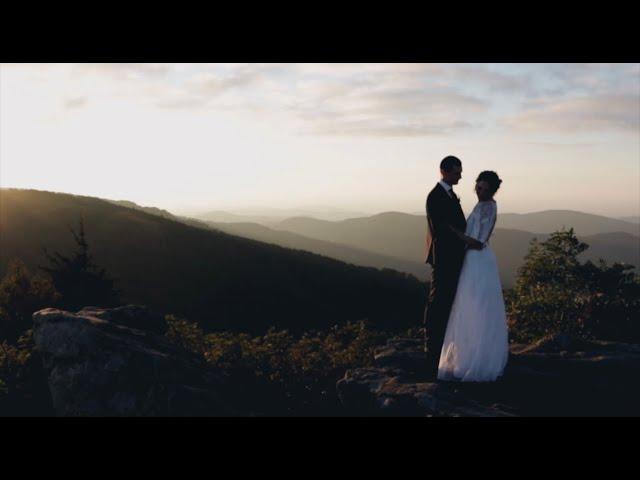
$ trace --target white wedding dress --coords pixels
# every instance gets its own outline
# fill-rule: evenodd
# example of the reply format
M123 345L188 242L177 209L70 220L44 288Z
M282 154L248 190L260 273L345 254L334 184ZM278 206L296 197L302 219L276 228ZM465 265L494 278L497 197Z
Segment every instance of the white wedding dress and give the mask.
M487 243L493 231L497 214L497 206L494 200L479 202L474 208L467 221L466 235L483 242L486 246L480 250L469 249L466 253L459 279L456 295L451 311L439 362L438 379L468 382L481 382L494 381L502 374L507 362L509 353L507 328L504 302L495 254Z

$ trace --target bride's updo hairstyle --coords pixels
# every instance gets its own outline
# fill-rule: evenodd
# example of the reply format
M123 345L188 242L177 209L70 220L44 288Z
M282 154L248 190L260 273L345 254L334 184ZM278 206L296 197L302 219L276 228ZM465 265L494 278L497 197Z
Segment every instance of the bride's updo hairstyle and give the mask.
M484 181L489 184L492 194L495 194L500 187L502 180L498 176L496 172L492 171L485 171L481 172L475 182Z

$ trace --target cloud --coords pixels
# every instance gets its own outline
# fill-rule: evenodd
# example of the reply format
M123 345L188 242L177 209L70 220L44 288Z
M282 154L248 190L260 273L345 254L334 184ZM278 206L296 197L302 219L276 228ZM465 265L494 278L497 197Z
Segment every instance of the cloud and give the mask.
M471 120L488 108L487 103L477 98L463 94L451 88L442 88L406 90L362 83L352 85L334 84L307 86L303 97L299 97L291 109L298 117L307 123L306 130L323 135L422 136L447 134L457 130L472 128L473 124Z
M324 135L422 136L439 135L491 125L506 126L512 131L559 131L630 130L638 128L638 82L640 78L640 64L427 64L415 63L393 64L149 64L114 64L33 65L28 78L40 92L57 90L55 105L70 110L81 108L89 102L108 102L114 99L158 108L192 111L231 109L263 114L286 115L304 131Z
M339 79L351 78L364 75L368 76L384 74L392 74L396 75L415 74L421 75L425 74L443 72L444 65L439 64L413 63L300 63L298 64L289 64L292 71L300 76L309 77L313 76L318 77L327 77Z
M206 104L201 97L182 95L171 98L165 98L155 102L155 106L165 109L187 110L191 110L204 108Z
M447 123L443 122L434 122L428 119L419 119L403 123L399 122L397 123L392 119L387 119L379 117L361 120L351 120L347 119L336 122L324 122L315 124L312 128L312 133L324 135L368 136L381 137L416 137L438 135L445 135L457 131L470 128L474 125L465 121L455 121Z
M495 93L503 93L510 94L518 92L530 94L534 91L535 87L530 76L502 72L491 69L489 66L481 65L453 65L447 72L447 77L448 81L452 82L458 79L470 84L474 84L488 91Z
M528 78L496 71L483 65L403 64L202 64L169 93L158 97L155 103L158 107L173 109L241 109L265 112L290 113L301 123L300 130L325 135L342 134L387 136L424 136L445 134L484 123L478 116L488 113L493 98L485 92L512 92L529 88ZM473 94L465 92L465 83L479 86Z
M169 74L172 69L172 65L165 63L83 63L79 64L74 64L75 71L91 73L106 74L118 78L141 78L145 77L152 78L160 78Z
M434 112L443 112L447 111L458 112L476 112L483 111L487 106L486 102L477 98L463 94L453 89L447 88L446 89L426 90L386 90L379 92L372 92L362 97L363 101L368 104L367 111L380 114L428 114Z
M246 70L237 72L230 75L218 75L210 73L205 73L197 75L189 81L188 87L191 92L200 94L207 97L214 96L229 90L237 88L249 87L258 83L262 78L260 72L253 70Z
M505 124L513 130L528 132L537 131L552 132L574 132L619 131L636 133L640 132L640 95L623 95L581 96L558 101L544 100L530 104L525 110L506 120Z
M537 87L538 92L544 96L559 98L578 95L606 95L623 93L628 94L637 93L640 76L639 64L583 63L571 63L567 64L553 64L525 65L527 73Z
M273 103L273 99L278 97L278 81L273 78L287 73L291 69L285 64L198 64L194 71L187 75L183 75L171 89L167 89L156 97L156 105L163 108L186 109L221 108L245 108L249 110L256 110L260 108L260 103L266 104Z
M64 107L68 109L72 109L81 108L87 105L88 100L84 97L75 97L77 98L73 98L67 99L64 103Z

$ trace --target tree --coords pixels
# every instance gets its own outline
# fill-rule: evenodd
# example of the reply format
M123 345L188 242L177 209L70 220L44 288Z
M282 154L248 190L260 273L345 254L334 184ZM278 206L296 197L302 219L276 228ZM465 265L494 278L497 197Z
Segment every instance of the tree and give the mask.
M609 266L601 259L597 265L589 261L581 267L582 279L590 293L587 309L587 327L593 337L629 342L640 341L640 278L634 271L634 266L617 263Z
M515 288L507 294L507 304L511 335L515 340L528 342L548 334L563 333L583 337L627 341L634 341L640 339L640 289L639 277L633 271L633 266L616 263L609 267L602 259L597 265L590 261L583 264L578 258L589 246L579 240L571 229L555 232L545 241L541 243L534 239L523 265L519 270Z
M114 306L118 303L119 293L114 287L114 280L109 277L104 269L94 264L89 251L89 247L85 236L84 221L80 219L78 232L70 228L77 246L76 250L69 258L57 252L51 254L44 248L44 253L51 266L39 268L51 276L53 283L62 296L61 304L63 308L74 311L89 305L94 306L109 307Z

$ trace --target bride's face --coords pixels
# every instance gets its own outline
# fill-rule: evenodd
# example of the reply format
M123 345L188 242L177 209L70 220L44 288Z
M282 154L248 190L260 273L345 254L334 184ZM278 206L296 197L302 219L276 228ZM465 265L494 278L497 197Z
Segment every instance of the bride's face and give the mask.
M488 182L484 181L476 181L475 191L477 195L479 201L486 201L491 199L493 195L489 186Z

